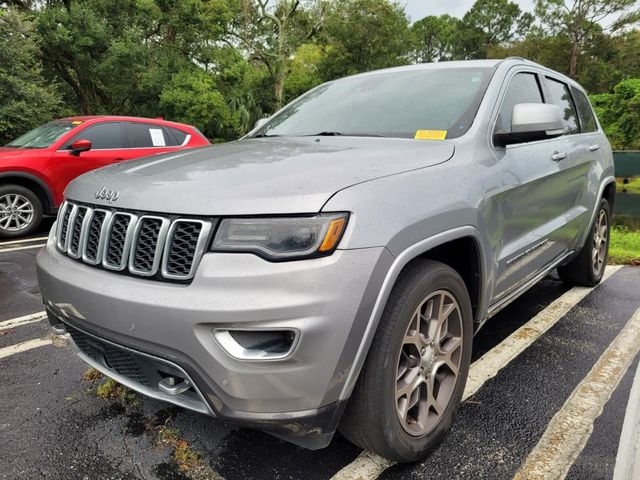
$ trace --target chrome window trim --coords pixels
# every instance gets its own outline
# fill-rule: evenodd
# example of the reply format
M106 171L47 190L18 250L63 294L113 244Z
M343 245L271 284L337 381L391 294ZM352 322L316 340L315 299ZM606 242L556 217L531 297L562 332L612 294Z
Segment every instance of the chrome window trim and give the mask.
M116 271L123 271L127 266L129 253L131 249L131 245L133 240L133 234L137 221L137 215L126 212L116 211L111 217L108 225L107 226L107 238L103 249L102 264L103 267L109 270ZM125 241L123 247L122 257L118 265L113 265L109 264L107 259L109 250L109 244L111 240L111 233L114 222L120 216L128 216L130 219L125 236Z
M142 215L137 220L129 254L128 268L130 272L137 275L150 277L155 275L157 272L163 257L162 252L166 242L171 222L167 218L153 215ZM148 272L143 270L136 269L134 264L135 254L137 249L140 230L144 220L149 220L152 219L160 220L162 223L158 235L158 239L154 255L154 260L151 271Z
M175 280L187 280L193 278L202 256L206 247L206 243L212 228L212 223L210 222L197 219L180 218L173 221L170 227L167 235L162 258L162 262L161 273L163 277ZM179 275L168 273L168 265L169 255L171 248L171 244L176 228L181 223L200 223L202 227L199 235L190 270L187 275Z
M103 256L104 247L107 233L105 226L109 224L111 217L114 214L109 210L98 208L92 210L89 223L87 225L87 233L82 249L82 261L90 265L96 266L101 264ZM96 255L96 259L92 260L87 257L87 248L89 228L94 217L97 212L102 212L106 214L100 230L100 235Z

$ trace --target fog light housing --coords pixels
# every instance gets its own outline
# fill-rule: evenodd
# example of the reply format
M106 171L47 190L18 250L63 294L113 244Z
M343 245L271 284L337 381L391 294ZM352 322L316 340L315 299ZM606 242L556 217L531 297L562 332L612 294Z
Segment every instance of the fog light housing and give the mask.
M255 330L249 329L217 329L213 331L214 337L227 354L236 359L250 361L258 361L281 360L290 356L294 351L298 341L299 333L297 330L289 329L275 329L263 330L259 329Z

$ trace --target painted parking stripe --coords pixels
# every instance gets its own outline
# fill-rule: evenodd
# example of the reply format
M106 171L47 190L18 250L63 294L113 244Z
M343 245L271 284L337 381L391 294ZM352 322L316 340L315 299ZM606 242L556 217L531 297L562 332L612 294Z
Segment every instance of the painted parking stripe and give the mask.
M0 246L8 245L23 244L32 243L38 241L46 241L48 237L44 236L46 237L37 237L24 239L9 241L0 242Z
M54 342L48 338L42 338L40 339L34 339L30 340L14 345L2 348L0 348L0 359L4 358L20 353L44 346L52 344Z
M613 480L626 480L636 478L640 478L640 367L638 367L635 374L634 380L627 404L627 409L620 438L613 478Z
M525 350L554 325L580 301L594 289L585 287L575 287L561 296L495 347L474 362L470 369L464 393L463 400L475 394L486 381L496 376L499 371ZM620 266L608 266L602 280L606 281L610 276L621 268Z
M473 363L470 368L467 383L463 397L463 401L475 394L486 381L492 378L557 322L581 300L587 296L595 288L579 287L574 287L550 304L525 324L504 340ZM380 474L395 463L364 450L352 463L346 466L334 475L331 480L369 480L377 478ZM601 285L622 267L619 266L607 266ZM491 360L494 355L499 359L495 361Z
M0 248L0 253L18 251L31 249L40 248L44 247L47 244L39 244L37 245L23 246L11 248L4 249Z
M538 443L514 477L514 480L563 479L591 436L595 419L600 416L602 410L628 369L633 360L640 350L640 310L639 308L605 351L588 374L576 388L553 418Z
M41 321L46 318L46 313L44 311L7 320L0 322L0 331L32 323Z

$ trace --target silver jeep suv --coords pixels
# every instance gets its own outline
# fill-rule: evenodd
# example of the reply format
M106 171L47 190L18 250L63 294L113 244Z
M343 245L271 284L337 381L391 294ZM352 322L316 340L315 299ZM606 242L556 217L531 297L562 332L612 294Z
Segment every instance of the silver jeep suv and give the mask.
M444 437L461 399L470 363L473 335L488 319L555 268L566 282L593 286L601 280L607 259L610 219L615 193L612 151L582 88L569 78L523 59L453 62L402 67L358 75L321 85L294 101L238 141L116 165L84 175L71 184L46 247L38 256L38 277L52 329L72 336L82 360L138 392L199 412L264 430L310 449L327 446L338 428L352 442L399 462L419 460Z

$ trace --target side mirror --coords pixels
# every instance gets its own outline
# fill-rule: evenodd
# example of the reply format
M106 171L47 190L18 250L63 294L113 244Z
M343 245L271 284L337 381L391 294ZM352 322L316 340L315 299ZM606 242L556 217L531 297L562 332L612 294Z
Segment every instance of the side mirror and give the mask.
M566 130L561 109L557 105L534 103L523 103L514 105L512 115L511 132L495 132L494 139L496 145L503 146L559 137L564 134Z
M72 154L78 156L83 152L90 150L92 147L92 143L88 140L83 139L79 139L70 144L70 149Z
M254 130L255 130L263 126L268 122L269 118L262 118L257 120L254 126Z

